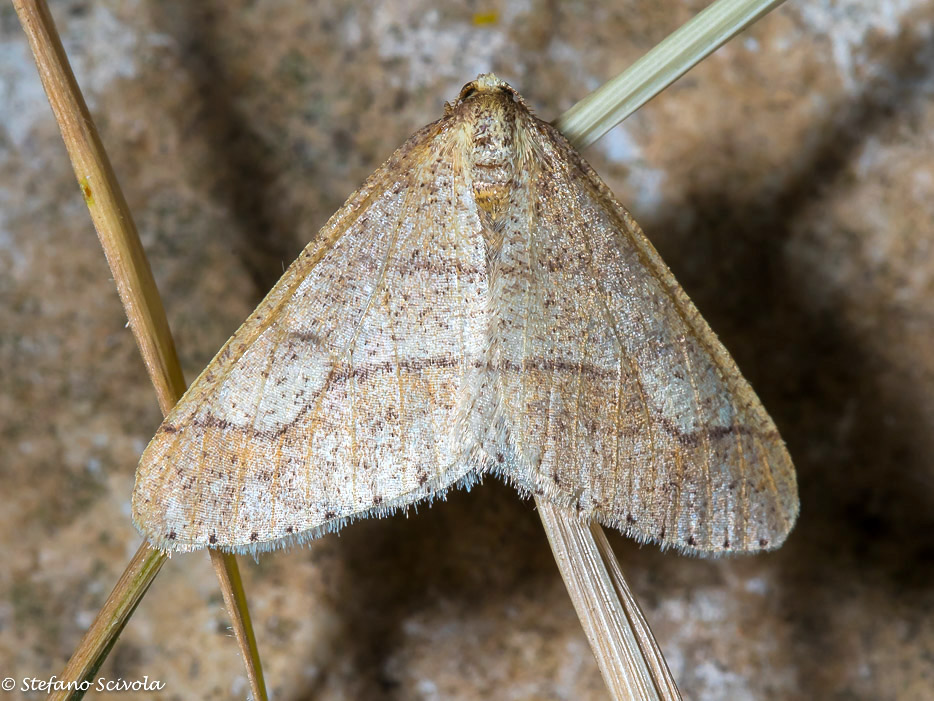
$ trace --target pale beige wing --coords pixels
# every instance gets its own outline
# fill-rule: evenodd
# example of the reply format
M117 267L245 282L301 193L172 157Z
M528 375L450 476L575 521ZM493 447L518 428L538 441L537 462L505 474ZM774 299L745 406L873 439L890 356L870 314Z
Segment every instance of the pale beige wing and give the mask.
M133 497L133 519L150 541L163 548L186 551L209 545L230 550L266 550L311 537L368 513L382 514L441 491L469 474L479 448L464 435L470 400L464 389L465 370L477 365L484 349L486 274L483 242L475 206L446 144L445 119L418 132L348 200L199 377L165 421L142 456Z
M505 430L515 453L501 471L529 490L541 493L638 538L696 553L755 551L781 545L799 511L794 466L772 421L735 364L628 213L584 161L550 125L530 119L526 137L536 155L523 170L528 179L517 187L504 234L501 260L490 279L499 326L498 339Z

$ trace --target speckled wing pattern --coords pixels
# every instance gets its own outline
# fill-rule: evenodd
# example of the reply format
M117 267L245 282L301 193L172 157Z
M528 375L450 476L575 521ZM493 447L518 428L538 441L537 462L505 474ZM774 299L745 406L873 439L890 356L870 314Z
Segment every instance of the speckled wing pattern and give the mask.
M336 214L200 376L163 423L141 459L133 501L134 520L155 544L168 549L187 550L212 545L240 549L268 549L339 526L350 518L385 512L445 489L472 471L476 450L459 433L469 396L464 394L465 364L478 364L484 338L485 257L479 221L462 202L470 195L441 129L433 124L415 135Z
M473 481L483 472L496 473L526 493L537 493L639 539L702 555L778 548L793 525L798 509L795 472L775 426L729 356L630 216L562 135L532 115L519 94L490 74L467 85L442 119L418 131L348 200L199 377L160 428L141 459L133 501L134 521L156 546L174 551L209 547L256 552L307 540L362 516L382 515Z
M769 549L782 543L797 514L797 491L793 466L771 419L726 352L626 210L564 138L549 125L536 120L526 123L540 152L526 169L526 190L538 193L533 199L516 198L515 217L504 230L502 252L490 288L503 290L498 304L501 392L509 441L516 451L515 469L508 474L518 484L638 538L689 551L712 553Z

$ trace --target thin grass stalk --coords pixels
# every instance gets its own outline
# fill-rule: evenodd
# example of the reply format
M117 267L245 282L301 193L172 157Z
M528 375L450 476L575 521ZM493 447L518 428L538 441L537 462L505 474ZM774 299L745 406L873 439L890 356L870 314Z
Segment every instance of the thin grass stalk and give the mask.
M42 0L14 0L13 4L29 42L43 84L116 285L163 414L167 414L185 391L185 384L161 298L127 204L67 58L47 4ZM65 683L86 681L96 673L163 564L166 555L153 550L144 541L71 658L61 678ZM266 699L261 666L235 557L212 551L211 555L234 626L255 698ZM84 694L78 687L52 694L50 698L80 698Z
M543 498L536 497L537 509L564 582L592 650L605 683L613 699L623 699L660 701L663 697L653 677L653 668L648 664L602 555L586 523Z
M134 555L112 592L79 643L62 673L57 677L64 683L78 683L94 678L139 603L145 595L166 559L164 554L150 547L144 542ZM71 690L53 691L48 699L80 699L84 693L76 688Z
M604 531L597 523L591 523L590 527L592 539L595 543L611 580L637 644L645 661L660 697L666 700L680 699L679 691L665 659L637 601L630 589Z
M760 18L783 3L785 0L718 0L676 30L624 71L581 100L555 121L555 126L580 149L593 143L726 42Z

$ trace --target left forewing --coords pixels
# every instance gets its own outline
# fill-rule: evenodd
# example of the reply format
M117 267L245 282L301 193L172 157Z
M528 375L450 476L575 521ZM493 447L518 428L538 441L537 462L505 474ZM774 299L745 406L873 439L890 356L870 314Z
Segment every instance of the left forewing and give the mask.
M476 452L462 433L464 404L469 404L464 378L483 349L485 265L478 218L456 158L452 159L442 122L415 134L338 212L203 373L166 420L140 460L133 503L134 520L155 545L176 551L211 546L233 550L265 550L314 536L369 513L384 513L442 491L469 473Z

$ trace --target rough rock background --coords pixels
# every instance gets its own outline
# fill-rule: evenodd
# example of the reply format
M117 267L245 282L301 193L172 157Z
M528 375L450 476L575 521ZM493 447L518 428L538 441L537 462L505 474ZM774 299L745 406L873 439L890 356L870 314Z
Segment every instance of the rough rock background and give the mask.
M934 191L934 3L927 0L793 0L721 50L585 153L632 211L755 387L785 436L799 472L803 515L785 547L774 555L717 561L690 559L612 540L687 699L927 699L934 684ZM463 83L492 68L550 119L621 70L706 4L700 0L393 2L62 0L51 8L128 198L161 288L188 378L192 379L344 198L414 129L436 118ZM161 418L13 10L0 9L0 677L49 677L59 671L140 541L127 516L136 459ZM361 523L312 546L242 564L270 689L276 699L598 699L607 696L532 508L494 479L408 517ZM171 559L137 612L100 674L165 681L161 699L244 698L246 683L208 558L202 554Z

